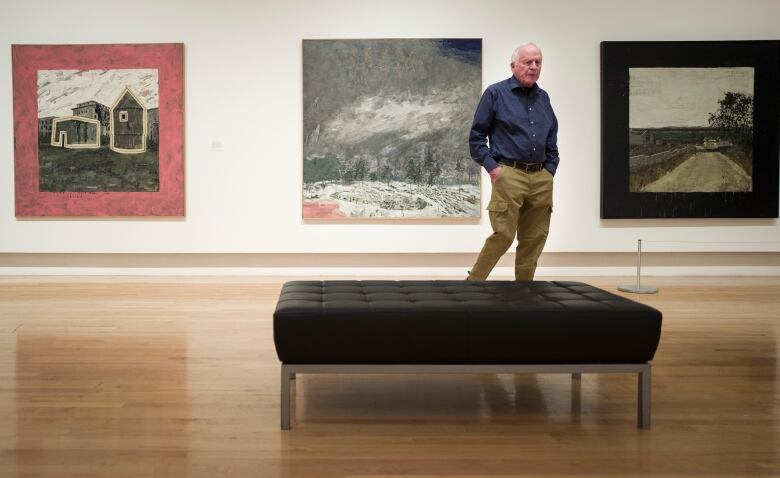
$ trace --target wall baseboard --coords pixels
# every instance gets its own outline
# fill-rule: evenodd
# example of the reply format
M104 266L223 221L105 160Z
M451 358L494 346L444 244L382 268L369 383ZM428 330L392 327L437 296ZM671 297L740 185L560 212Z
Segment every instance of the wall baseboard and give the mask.
M54 268L22 267L0 268L0 276L262 276L275 277L279 276L298 277L393 277L436 277L462 279L466 277L465 268L375 268L371 267L359 268L226 268L216 267L182 268L75 268L66 267ZM651 268L642 268L642 277L659 276L780 276L780 267L707 267ZM596 268L592 267L584 268L549 268L539 267L535 276L540 277L622 276L627 277L635 276L636 270L632 268L620 268L610 267ZM491 279L513 279L513 268L495 268L491 275Z
M0 275L30 276L35 275L91 275L134 276L155 275L311 276L429 276L463 278L476 257L474 253L410 254L187 254L112 254L0 253ZM710 276L752 275L759 276L780 276L780 252L713 252L669 253L653 252L642 255L642 275L651 276L695 275ZM544 253L539 261L538 276L631 276L636 274L636 253ZM492 277L513 277L514 254L506 254L494 270Z

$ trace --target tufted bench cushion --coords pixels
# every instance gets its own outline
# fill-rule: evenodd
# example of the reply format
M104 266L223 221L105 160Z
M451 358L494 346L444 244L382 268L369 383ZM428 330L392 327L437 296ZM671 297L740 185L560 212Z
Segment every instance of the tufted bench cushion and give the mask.
M660 311L580 282L448 281L332 281L295 281L284 284L274 315L274 338L278 357L284 364L618 364L645 363L652 359L659 342L662 317Z

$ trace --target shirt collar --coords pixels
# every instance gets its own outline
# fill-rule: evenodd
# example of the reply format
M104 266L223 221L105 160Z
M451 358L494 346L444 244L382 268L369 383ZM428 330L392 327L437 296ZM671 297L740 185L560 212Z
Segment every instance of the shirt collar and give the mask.
M511 90L521 89L525 93L530 93L538 91L539 88L537 83L535 83L530 87L523 86L513 75L508 79Z

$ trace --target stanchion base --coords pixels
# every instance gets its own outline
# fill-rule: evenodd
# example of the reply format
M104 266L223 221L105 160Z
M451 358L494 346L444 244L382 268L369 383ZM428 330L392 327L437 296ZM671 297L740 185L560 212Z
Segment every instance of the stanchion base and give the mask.
M619 291L642 294L653 294L658 293L658 289L653 287L640 286L630 285L623 285L616 287Z

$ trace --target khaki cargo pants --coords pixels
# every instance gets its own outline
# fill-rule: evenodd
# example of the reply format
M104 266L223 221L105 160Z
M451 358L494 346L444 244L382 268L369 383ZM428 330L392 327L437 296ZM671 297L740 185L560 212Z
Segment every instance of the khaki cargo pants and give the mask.
M491 199L487 208L493 232L486 240L476 262L469 273L468 280L486 280L488 276L500 258L507 251L517 235L515 274L516 280L533 280L537 262L547 239L552 209L553 177L546 169L536 172L528 172L508 166L502 166L502 173L492 187Z

